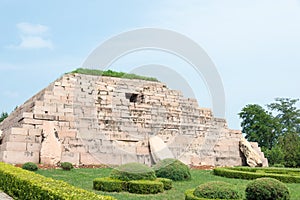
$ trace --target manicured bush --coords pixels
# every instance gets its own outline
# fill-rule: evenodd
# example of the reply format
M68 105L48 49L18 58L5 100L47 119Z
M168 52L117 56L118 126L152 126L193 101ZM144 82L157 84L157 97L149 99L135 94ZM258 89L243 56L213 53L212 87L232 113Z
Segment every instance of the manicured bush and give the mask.
M111 174L110 175L111 178L117 179L125 181L136 180L155 180L156 178L156 176L154 170L147 166L143 164L137 163L129 163L120 166L112 170Z
M234 185L225 182L219 181L215 181L211 182L208 182L204 184L198 186L195 190L193 194L194 194L194 196L201 198L220 199L240 199L242 196L239 192Z
M275 168L260 168L240 167L234 167L232 168L215 168L213 171L215 175L231 178L247 179L249 180L266 177L274 178L283 182L290 183L300 183L300 170L298 169Z
M289 200L290 198L289 191L287 187L281 182L275 179L271 178L259 178L249 183L246 188L246 199L249 200Z
M195 189L188 189L190 190L186 190L185 193L185 200L201 200L204 198L199 198L195 196L194 197L194 193L193 195Z
M127 185L128 189L128 192L132 193L141 194L154 194L159 193L164 191L164 187L163 183L158 181L142 180L135 180L131 181L128 181Z
M163 183L164 187L164 190L168 190L172 189L172 180L171 179L163 178L157 178L156 180Z
M107 196L101 196L96 194L70 185L62 181L54 180L50 178L45 177L26 170L21 169L5 163L0 163L0 183L6 183L4 184L0 184L0 189L11 196L17 199L28 200L38 200L42 199L53 200L88 200L92 199L99 200L113 200L114 198Z
M24 163L22 166L22 170L23 169L30 171L37 171L38 170L38 166L34 163L30 162L26 162L28 163Z
M70 171L72 168L73 170L73 165L71 163L67 162L64 162L60 164L60 166L63 170Z
M189 167L180 161L175 159L168 158L161 161L154 165L153 168L155 171L157 177L166 178L176 181L189 180L191 179L191 176Z
M127 185L125 181L122 181L117 179L113 179L109 177L105 177L103 178L97 178L93 180L93 188L96 190L98 190L110 192L118 192L125 191L127 190L126 185Z

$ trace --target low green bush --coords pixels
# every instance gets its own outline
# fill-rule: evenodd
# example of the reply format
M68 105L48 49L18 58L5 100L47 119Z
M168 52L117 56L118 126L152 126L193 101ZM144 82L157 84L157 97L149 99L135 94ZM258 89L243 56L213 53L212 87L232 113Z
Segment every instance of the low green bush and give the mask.
M136 180L155 180L156 178L156 176L154 170L147 166L143 164L137 163L130 163L119 166L111 171L110 177L114 179L117 179L125 181Z
M22 166L22 170L23 169L30 171L37 171L38 170L38 166L34 163L30 162L26 162L28 163L24 163Z
M290 183L300 183L300 176L299 169L295 169L295 170L291 169L271 168L251 168L241 167L237 168L233 167L234 168L215 168L212 172L216 175L221 176L229 178L234 178L245 179L250 180L259 178L268 177L276 179L283 182Z
M271 178L259 178L249 183L246 188L246 199L249 200L289 200L290 196L288 188L281 182L275 179Z
M0 162L0 184L0 189L9 195L17 199L28 200L38 200L42 199L53 200L88 200L92 199L99 200L113 200L114 198L107 196L101 196L96 194L70 185L62 181L55 180L36 174L33 172L21 169L5 163Z
M60 164L60 166L63 170L70 171L72 168L73 170L73 165L69 162L64 162Z
M113 179L109 177L106 177L102 178L97 178L93 180L93 188L96 190L111 192L118 192L125 191L127 190L126 185L127 185L125 181L120 180L116 179Z
M190 190L186 190L185 193L185 200L203 200L203 198L199 198L195 196L194 197L194 193L193 195L195 189L188 189Z
M158 181L140 180L135 180L127 182L128 192L132 193L141 194L154 194L159 193L164 191L164 187L163 183Z
M242 196L239 192L234 185L225 182L219 181L214 181L212 182L208 182L204 184L198 186L194 191L194 196L201 198L220 199L238 199L242 198Z
M161 161L154 165L153 168L155 171L156 176L162 178L167 178L172 180L175 181L190 180L191 178L190 170L189 167L180 161L175 159L168 158Z
M171 179L163 178L157 178L156 180L163 183L164 187L164 190L168 190L172 189L172 180Z

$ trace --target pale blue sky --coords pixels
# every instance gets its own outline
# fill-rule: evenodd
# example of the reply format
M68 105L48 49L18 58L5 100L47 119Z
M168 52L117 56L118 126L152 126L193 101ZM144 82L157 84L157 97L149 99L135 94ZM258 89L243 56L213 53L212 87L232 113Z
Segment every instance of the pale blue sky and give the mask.
M207 53L214 62L222 78L226 96L226 117L231 128L239 129L239 120L237 114L245 104L254 103L264 105L271 102L275 97L283 97L300 98L300 0L225 0L188 1L174 0L148 1L144 0L124 1L52 1L46 2L32 1L0 0L0 78L1 82L0 93L0 111L11 111L64 73L79 67L92 50L104 41L114 35L137 28L150 27L169 29L184 34L198 43ZM124 71L134 65L139 65L151 63L155 61L161 64L180 67L182 63L163 54L147 56L145 51L143 56L134 54L120 60L115 65L124 66ZM203 92L195 95L198 99L200 106L210 107L209 95L203 86L199 86ZM195 80L190 82L196 92Z

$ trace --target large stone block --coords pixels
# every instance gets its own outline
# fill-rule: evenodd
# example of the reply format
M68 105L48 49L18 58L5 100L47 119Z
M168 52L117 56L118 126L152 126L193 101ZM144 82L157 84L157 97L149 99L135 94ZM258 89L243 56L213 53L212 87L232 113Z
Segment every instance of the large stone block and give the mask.
M26 143L26 150L28 151L39 152L41 149L41 144L39 143Z
M67 137L72 138L76 138L77 134L78 131L75 129L71 130L67 130L61 131L58 132L59 138L63 138Z
M16 135L28 135L28 130L23 128L19 128L13 127L9 130L11 131L7 134L11 133L9 134Z
M62 152L61 157L60 163L61 162L69 162L73 164L74 165L79 165L80 159L80 153L76 152Z
M0 154L0 160L7 163L16 164L22 164L28 162L39 163L39 152L21 151L1 151Z
M30 136L40 136L42 133L42 129L29 129L28 134Z
M102 164L98 158L97 160L97 157L90 153L80 153L80 164L87 165L92 165L103 164L103 162Z
M6 135L4 138L4 142L30 142L34 143L36 142L36 138L35 136L21 135L16 135L10 134L12 135Z
M5 143L1 145L1 151L24 151L28 150L26 148L26 143L24 142L5 142Z

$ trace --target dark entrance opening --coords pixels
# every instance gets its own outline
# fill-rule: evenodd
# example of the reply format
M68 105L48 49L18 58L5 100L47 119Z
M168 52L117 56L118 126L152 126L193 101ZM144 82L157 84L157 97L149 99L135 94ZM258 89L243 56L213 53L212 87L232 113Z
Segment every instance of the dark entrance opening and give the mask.
M130 93L125 93L126 100L127 99L129 99L129 101L134 103L138 101L137 100L138 94Z

